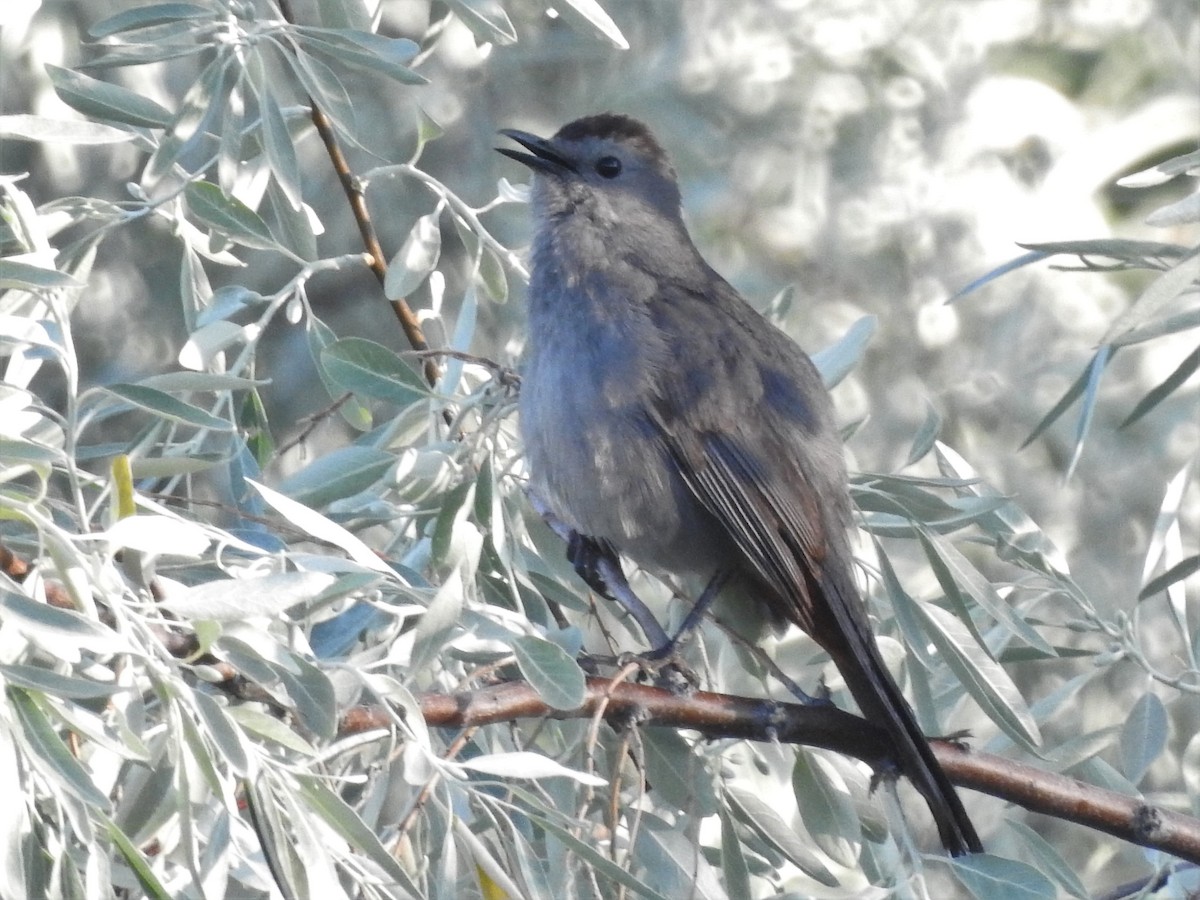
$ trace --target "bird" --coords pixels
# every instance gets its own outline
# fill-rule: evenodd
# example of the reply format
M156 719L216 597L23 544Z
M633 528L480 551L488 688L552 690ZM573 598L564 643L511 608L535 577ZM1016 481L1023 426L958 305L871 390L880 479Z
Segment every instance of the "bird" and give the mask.
M977 831L881 656L853 572L851 503L843 449L831 398L814 364L794 341L762 316L702 258L685 225L677 176L665 150L644 122L609 111L578 118L547 138L511 128L499 131L523 149L496 148L532 171L530 202L534 222L528 293L528 332L518 412L532 492L583 541L602 552L615 551L654 571L705 578L712 589L733 582L749 586L771 621L797 625L830 655L862 715L888 735L887 755L928 803L945 849L954 857L983 850Z

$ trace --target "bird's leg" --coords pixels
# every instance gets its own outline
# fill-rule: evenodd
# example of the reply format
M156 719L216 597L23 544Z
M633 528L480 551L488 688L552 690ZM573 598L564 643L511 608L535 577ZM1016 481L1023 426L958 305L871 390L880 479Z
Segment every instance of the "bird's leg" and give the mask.
M650 611L631 589L623 573L616 550L610 543L580 534L556 516L542 497L530 489L527 493L531 505L548 527L567 543L567 558L580 576L593 590L617 603L636 621L651 645L657 647L668 643L669 637Z
M731 573L727 571L718 571L710 580L686 617L674 637L666 640L642 658L652 661L666 659L673 655L679 643L686 639L699 625L720 592L728 582Z
M633 591L624 575L616 551L608 542L596 540L572 531L568 538L567 557L583 580L597 592L617 603L635 620L652 646L661 647L671 643L670 639L653 614Z
M616 555L612 547L605 542L588 537L572 530L567 537L566 557L582 580L597 593L612 599L610 587L600 573L601 559L606 558L616 562Z

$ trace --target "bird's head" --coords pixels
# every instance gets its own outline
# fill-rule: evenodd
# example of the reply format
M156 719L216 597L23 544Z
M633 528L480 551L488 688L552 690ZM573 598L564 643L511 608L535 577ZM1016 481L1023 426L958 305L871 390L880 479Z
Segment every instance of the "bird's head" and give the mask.
M603 229L619 227L637 229L645 225L661 226L663 218L677 225L681 222L680 196L675 173L665 153L647 127L639 121L623 115L605 113L574 120L548 139L521 131L508 129L500 131L529 152L498 147L499 152L529 167L534 174L531 202L538 220L543 223L581 215L593 226Z

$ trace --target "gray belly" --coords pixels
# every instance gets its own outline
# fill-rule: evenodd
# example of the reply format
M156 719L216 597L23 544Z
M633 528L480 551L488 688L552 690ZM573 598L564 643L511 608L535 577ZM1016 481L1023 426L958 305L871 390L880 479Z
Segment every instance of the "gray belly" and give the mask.
M521 425L532 487L566 523L583 535L606 540L639 564L655 570L709 577L721 564L727 565L734 551L724 531L698 503L684 483L651 424L634 404L613 404L611 394L564 381L527 376L522 385Z

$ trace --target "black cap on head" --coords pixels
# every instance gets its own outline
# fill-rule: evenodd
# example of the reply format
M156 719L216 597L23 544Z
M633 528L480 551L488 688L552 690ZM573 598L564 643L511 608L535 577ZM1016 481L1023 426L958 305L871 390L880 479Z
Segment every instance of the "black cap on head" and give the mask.
M638 120L621 114L608 112L577 119L563 126L554 136L554 140L579 141L589 138L597 138L617 141L630 146L640 155L660 166L669 166L666 154L647 126Z

